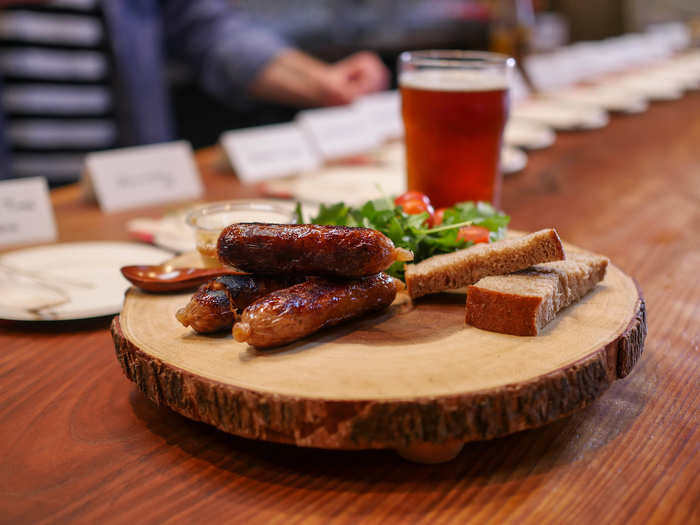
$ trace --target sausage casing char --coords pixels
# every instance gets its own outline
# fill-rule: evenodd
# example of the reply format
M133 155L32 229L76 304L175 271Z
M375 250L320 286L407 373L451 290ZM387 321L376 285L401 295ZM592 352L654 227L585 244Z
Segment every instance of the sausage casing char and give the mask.
M239 311L268 293L290 286L303 281L303 277L295 276L277 276L273 277L238 275L224 275L216 278L202 285L192 297L187 305L177 311L176 317L185 326L191 326L197 333L212 333L231 328Z
M412 260L410 251L395 247L391 240L383 234L374 229L338 226L325 226L308 224L294 225L250 223L236 223L225 228L219 236L217 247L219 260L223 263L255 274L292 274L355 277L372 275L387 269L395 260Z
M314 278L302 283L272 293L258 300L247 307L233 329L234 338L240 342L246 342L261 349L286 344L306 336L322 328L334 325L360 316L366 313L385 309L392 303L403 284L399 280L382 273L353 280L340 280L325 278Z

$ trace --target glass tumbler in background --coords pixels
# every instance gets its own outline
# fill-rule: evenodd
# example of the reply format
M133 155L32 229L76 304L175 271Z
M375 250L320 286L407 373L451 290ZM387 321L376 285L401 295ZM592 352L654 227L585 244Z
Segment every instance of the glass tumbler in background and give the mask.
M401 92L406 151L407 189L426 193L435 207L446 207L465 200L482 200L500 206L501 176L499 162L503 131L509 111L508 89L509 77L516 61L508 56L493 53L449 50L403 52L399 58L399 84Z
M247 222L274 223L288 224L293 222L293 210L271 203L261 203L238 201L230 201L228 202L219 202L203 206L192 211L187 216L186 221L188 225L194 228L196 248L201 257L202 263L205 268L219 267L221 264L218 259L217 250L218 237L223 229L230 224Z

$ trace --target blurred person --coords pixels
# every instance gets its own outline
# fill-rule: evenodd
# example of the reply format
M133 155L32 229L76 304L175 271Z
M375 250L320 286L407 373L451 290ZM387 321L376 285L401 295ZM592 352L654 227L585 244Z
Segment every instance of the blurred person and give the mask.
M362 50L373 50L392 72L391 79L396 80L396 59L401 51L413 49L485 49L488 43L488 10L475 0L301 0L228 0L256 18L299 50L328 62L334 62ZM197 84L195 76L188 73L186 68L171 69L172 100L175 110L177 130L197 146L214 143L222 131L234 128L286 122L294 118L296 111L291 107L268 102L252 101L237 103L235 108L225 106L202 90ZM197 117L206 116L205 120Z
M346 104L363 94L387 88L389 73L376 55L363 51L333 63L326 63L294 48L285 38L256 23L226 0L56 0L48 2L0 2L0 102L0 178L43 175L54 185L77 180L85 152L125 146L169 141L176 137L167 82L166 58L186 63L205 92L227 104L255 97L298 107Z

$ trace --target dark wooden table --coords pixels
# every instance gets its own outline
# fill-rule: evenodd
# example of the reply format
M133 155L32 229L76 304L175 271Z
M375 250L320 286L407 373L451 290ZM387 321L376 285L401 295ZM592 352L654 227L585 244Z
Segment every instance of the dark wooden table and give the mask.
M554 147L531 155L528 169L505 180L503 206L512 216L512 227L527 230L555 225L565 240L605 254L639 281L647 302L649 334L641 362L591 407L549 426L492 441L469 444L454 462L433 466L410 464L389 451L345 452L304 449L239 439L150 404L121 373L108 330L109 319L60 324L4 323L0 325L0 523L159 523L163 522L352 523L362 522L491 523L700 523L700 388L700 92L676 102L654 104L646 114L614 117L609 127L598 131L560 134ZM53 192L60 240L127 239L123 221L145 211L102 215L94 204L83 202L76 186ZM210 198L257 195L256 189L239 185L215 147L197 155ZM168 207L147 209L154 217Z

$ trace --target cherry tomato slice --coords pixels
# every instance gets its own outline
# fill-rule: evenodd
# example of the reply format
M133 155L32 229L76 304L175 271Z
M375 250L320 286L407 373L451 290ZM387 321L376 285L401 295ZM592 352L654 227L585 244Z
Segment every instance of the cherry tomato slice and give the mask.
M479 226L465 226L460 228L457 236L458 239L466 241L471 241L475 243L489 243L489 231L487 228Z
M444 218L444 214L446 210L446 208L440 208L436 210L435 211L432 217L432 226L434 227L438 226L443 223Z
M394 202L397 206L402 206L405 202L413 200L418 200L423 202L428 205L431 205L430 200L426 194L416 191L407 191L401 195L396 198Z
M434 211L431 205L426 203L421 200L414 199L412 200L408 200L399 205L406 214L412 215L427 212L431 217Z

